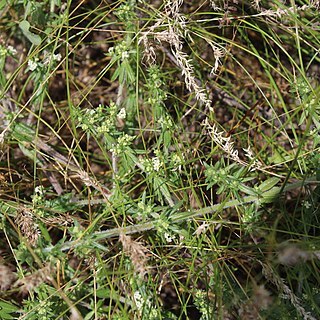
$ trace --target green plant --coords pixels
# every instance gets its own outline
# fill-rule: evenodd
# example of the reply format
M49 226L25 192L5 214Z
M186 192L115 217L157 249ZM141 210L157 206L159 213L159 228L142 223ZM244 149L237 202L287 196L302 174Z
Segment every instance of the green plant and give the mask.
M0 124L1 128L0 183L1 250L3 257L0 261L0 317L10 319L19 314L20 319L172 319L281 318L316 319L320 313L317 293L319 258L318 228L319 176L319 80L317 72L319 39L317 24L319 4L315 1L285 4L275 2L197 1L170 0L157 3L130 0L118 2L30 1L0 1L0 28L5 36L0 39Z

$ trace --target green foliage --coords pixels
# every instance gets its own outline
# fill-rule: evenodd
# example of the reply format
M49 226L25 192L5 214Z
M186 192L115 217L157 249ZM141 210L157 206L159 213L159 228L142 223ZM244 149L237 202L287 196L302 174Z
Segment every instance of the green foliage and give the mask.
M200 319L254 318L279 319L319 319L319 217L320 182L319 156L320 128L318 63L319 33L319 11L316 2L301 5L258 1L247 3L208 1L167 1L155 4L146 1L98 2L78 2L12 0L0 2L0 26L4 36L0 44L0 143L0 209L3 258L0 262L0 319L173 319L192 318L192 312Z
M22 31L23 33L32 44L36 45L40 45L41 41L41 37L40 36L33 33L29 30L30 28L30 24L28 21L24 20L19 23L19 27Z
M0 315L1 319L7 320L8 319L15 319L16 316L19 308L14 304L10 303L7 301L0 301Z

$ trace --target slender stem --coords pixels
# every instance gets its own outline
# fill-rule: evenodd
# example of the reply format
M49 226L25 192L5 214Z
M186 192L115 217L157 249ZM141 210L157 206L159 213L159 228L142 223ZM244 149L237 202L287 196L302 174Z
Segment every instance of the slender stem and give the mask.
M143 232L155 229L157 224L156 220L125 227L121 227L93 233L93 236L90 240L86 239L81 239L65 242L60 248L60 250L65 251L83 245L87 242L91 244L94 242L108 238L117 237L121 234L131 234ZM190 219L212 213L216 213L231 207L242 206L251 203L259 203L260 199L256 196L248 196L243 198L243 201L235 200L237 199L227 201L207 207L194 211L177 212L173 214L170 218L171 222L178 223ZM315 176L313 176L303 181L300 181L290 184L283 188L284 191L289 191L307 185L307 184L318 183ZM46 251L51 251L53 247L48 247L43 250ZM96 201L92 200L91 203L101 203L99 199ZM83 202L77 204L83 205L88 204ZM216 222L225 222L220 220ZM106 199L102 199L104 203Z
M255 196L249 196L244 198L242 202L235 200L231 200L224 203L218 204L208 207L200 209L195 211L177 212L171 216L171 222L180 222L210 213L215 213L234 206L242 205L258 201L258 198ZM156 227L157 221L151 221L143 223L126 227L115 228L108 230L94 233L91 241L95 242L96 241L114 237L117 237L121 234L133 234L155 229ZM84 242L89 240L73 240L75 241L70 241L63 244L60 249L63 251L69 250L70 248L77 247L84 244Z

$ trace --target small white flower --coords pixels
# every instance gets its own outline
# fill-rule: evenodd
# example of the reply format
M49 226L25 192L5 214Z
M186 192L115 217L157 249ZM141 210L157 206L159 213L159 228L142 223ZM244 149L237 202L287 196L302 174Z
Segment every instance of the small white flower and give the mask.
M10 45L7 47L8 52L13 55L17 54L17 50Z
M48 65L53 61L60 61L61 59L61 55L60 53L56 54L54 54L46 53L44 59L43 58L43 63L44 65Z
M33 71L37 68L38 64L35 60L30 60L32 59L28 60L28 66L30 71Z
M35 194L37 194L41 196L44 195L44 188L42 186L39 186L35 187L35 191L34 189Z
M122 52L121 56L122 60L129 58L129 54L128 51L123 51L125 52Z
M122 108L119 112L117 116L118 119L125 119L126 117L126 112L125 108Z
M169 243L174 242L172 241L176 238L175 237L171 235L167 232L165 232L164 235L165 240Z
M152 158L153 169L158 172L162 165L162 164L159 158L157 157L153 157L155 158Z
M153 165L150 159L145 159L141 157L139 157L139 162L138 164L140 169L145 172L148 173L152 172L153 170Z
M56 61L61 61L61 59L62 57L60 53L56 54L53 54L53 60Z
M181 171L181 168L184 160L184 156L182 155L181 155L175 153L172 157L172 161L174 166L173 171L177 171L175 170Z
M144 303L143 298L140 293L139 291L135 291L134 296L134 300L137 308L140 312L142 310L143 306Z
M311 206L312 206L310 202L306 201L303 201L303 206L307 209L311 208Z

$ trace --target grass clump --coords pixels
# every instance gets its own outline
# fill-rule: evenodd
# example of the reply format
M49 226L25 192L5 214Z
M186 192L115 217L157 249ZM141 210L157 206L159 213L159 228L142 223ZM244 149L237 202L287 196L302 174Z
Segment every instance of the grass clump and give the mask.
M0 199L1 235L0 286L1 290L0 319L319 319L319 229L318 225L319 189L319 51L319 2L211 1L66 1L28 1L13 0L0 2L0 108L1 144Z

